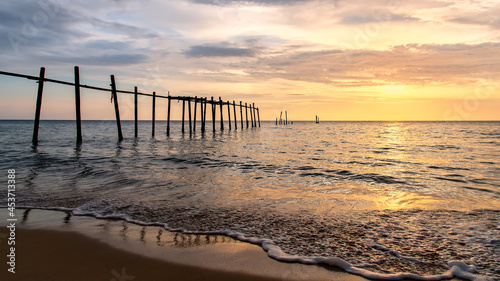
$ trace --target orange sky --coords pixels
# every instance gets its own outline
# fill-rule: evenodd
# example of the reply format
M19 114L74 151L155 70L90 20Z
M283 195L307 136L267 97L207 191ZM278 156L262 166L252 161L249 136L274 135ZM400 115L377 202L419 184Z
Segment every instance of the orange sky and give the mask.
M400 0L392 1L295 0L291 1L269 0L234 1L226 0L185 0L136 2L135 1L83 1L39 3L35 1L0 4L0 23L3 41L0 45L1 70L37 75L40 66L46 66L48 77L71 81L74 64L80 66L86 84L108 87L109 74L115 74L120 88L130 90L136 85L144 92L161 94L221 97L225 100L251 102L261 108L261 119L273 120L286 109L291 120L313 120L316 114L323 120L500 120L500 17L500 3L496 1L418 1ZM0 76L0 119L29 119L33 117L36 87L33 81ZM74 119L72 88L48 85L45 92L42 119ZM85 91L82 100L83 119L113 119L114 113L107 94ZM123 96L120 106L125 120L133 118L131 97ZM142 99L140 113L142 119L150 118L150 100ZM159 101L158 118L163 120L165 106Z

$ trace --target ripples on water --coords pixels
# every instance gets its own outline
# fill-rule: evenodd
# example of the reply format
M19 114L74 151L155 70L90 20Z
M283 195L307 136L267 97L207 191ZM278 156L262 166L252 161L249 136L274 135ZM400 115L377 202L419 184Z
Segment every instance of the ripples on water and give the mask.
M171 227L199 231L231 230L252 237L270 239L287 254L305 257L339 257L353 265L380 274L404 272L422 275L438 275L448 270L447 261L459 260L476 267L481 274L498 279L500 264L500 122L323 122L319 124L300 122L285 127L264 122L262 128L189 135L180 133L180 123L174 123L170 139L165 136L164 122L157 122L157 138L150 138L150 122L140 122L140 137L133 139L133 122L123 122L125 140L117 144L115 123L110 121L87 121L83 123L84 143L76 148L74 123L67 121L45 121L41 123L39 147L35 149L30 146L32 121L0 121L2 170L15 168L19 178L17 195L21 205L44 207L68 207L104 215L124 215L146 222L165 222ZM6 196L2 196L0 204L4 205Z

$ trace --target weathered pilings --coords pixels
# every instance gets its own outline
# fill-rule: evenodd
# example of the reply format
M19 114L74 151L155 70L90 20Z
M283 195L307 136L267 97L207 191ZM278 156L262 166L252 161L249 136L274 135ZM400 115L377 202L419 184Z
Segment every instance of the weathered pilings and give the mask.
M155 116L156 100L156 92L153 92L152 103L152 136L154 139L155 135Z
M281 112L280 113L280 117L278 122L278 118L276 118L276 125L281 124L279 125L284 125L293 124L293 122L288 123L288 114L286 110L285 113L284 111L285 115L283 119L283 111ZM259 114L259 110L257 107L257 114ZM259 117L259 128L260 126L260 115Z
M138 136L138 91L137 87L134 87L134 135L136 139Z
M80 92L80 82L79 67L75 65L74 69L75 81L75 98L76 118L77 139L77 144L81 144L82 142L82 134L81 117L81 113Z
M118 93L134 94L134 136L138 138L138 97L139 95L152 97L152 137L155 137L156 119L156 98L167 98L167 122L166 135L170 137L170 124L172 104L172 100L183 101L182 116L182 132L185 133L185 126L186 102L188 102L190 134L196 131L198 119L198 111L200 111L201 132L206 132L207 103L212 106L212 120L213 130L215 133L217 106L220 110L220 121L221 131L224 130L224 105L227 105L227 114L229 131L233 129L232 116L234 116L234 130L238 130L238 124L236 108L236 101L232 101L233 110L231 110L231 101L223 101L221 97L217 100L204 98L184 96L171 97L169 92L167 96L157 95L156 92L149 94L139 92L136 86L133 91L118 90L116 85L115 76L111 74L111 89L81 84L79 66L74 66L74 83L47 78L45 78L45 67L40 68L40 76L34 76L14 73L10 72L0 71L0 75L4 75L25 78L39 82L38 88L32 142L35 147L38 143L38 135L40 124L41 107L43 94L44 83L47 82L72 86L75 88L75 104L77 145L82 142L81 99L81 88L107 92L111 92L111 99L114 104L115 114L119 141L123 141L118 99ZM240 120L242 130L246 121L247 129L252 123L252 127L260 126L260 115L259 110L253 103L244 105L240 100ZM194 101L194 116L191 110L191 102ZM243 116L243 106L245 110L245 119ZM248 116L250 109L250 119Z
M40 74L39 74L37 98L35 114L34 128L32 140L32 143L35 147L38 143L38 135L40 119L42 100L43 91L45 74L45 68L41 66L40 70Z
M118 140L121 141L123 140L120 117L119 110L117 95L117 93L115 79L114 75L112 75L110 76L111 80L112 98L114 102L115 114L117 126L118 134Z

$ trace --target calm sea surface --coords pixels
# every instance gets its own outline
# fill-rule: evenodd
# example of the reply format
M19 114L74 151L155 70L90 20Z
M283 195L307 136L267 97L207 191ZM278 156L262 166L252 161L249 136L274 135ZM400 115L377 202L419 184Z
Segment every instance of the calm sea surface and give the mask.
M315 262L317 257L340 258L366 276L386 278L391 274L409 273L425 276L444 275L458 261L477 268L478 275L500 281L500 122L321 122L299 122L285 127L264 121L261 128L240 129L214 133L207 123L207 133L181 134L180 123L174 122L169 139L165 135L165 122L157 122L156 138L151 138L151 122L139 122L140 138L133 138L133 121L122 122L125 140L117 143L115 121L83 121L83 145L75 146L75 125L73 121L41 121L38 148L30 146L33 121L0 121L0 170L6 175L9 168L17 171L17 206L53 208L72 208L76 213L118 217L149 223L165 223L171 229L223 233L266 245L270 255L277 259ZM6 188L0 189L0 206L6 206Z

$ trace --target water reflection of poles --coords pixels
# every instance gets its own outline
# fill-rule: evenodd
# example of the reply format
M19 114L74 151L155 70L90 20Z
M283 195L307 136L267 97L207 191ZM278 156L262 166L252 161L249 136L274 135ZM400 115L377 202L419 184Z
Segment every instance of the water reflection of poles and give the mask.
M29 217L29 213L31 212L31 209L26 209L23 213L22 223L26 222L27 221Z
M68 213L67 211L66 216L63 221L63 223L67 224L68 223L69 223L72 216L72 215L69 211Z

